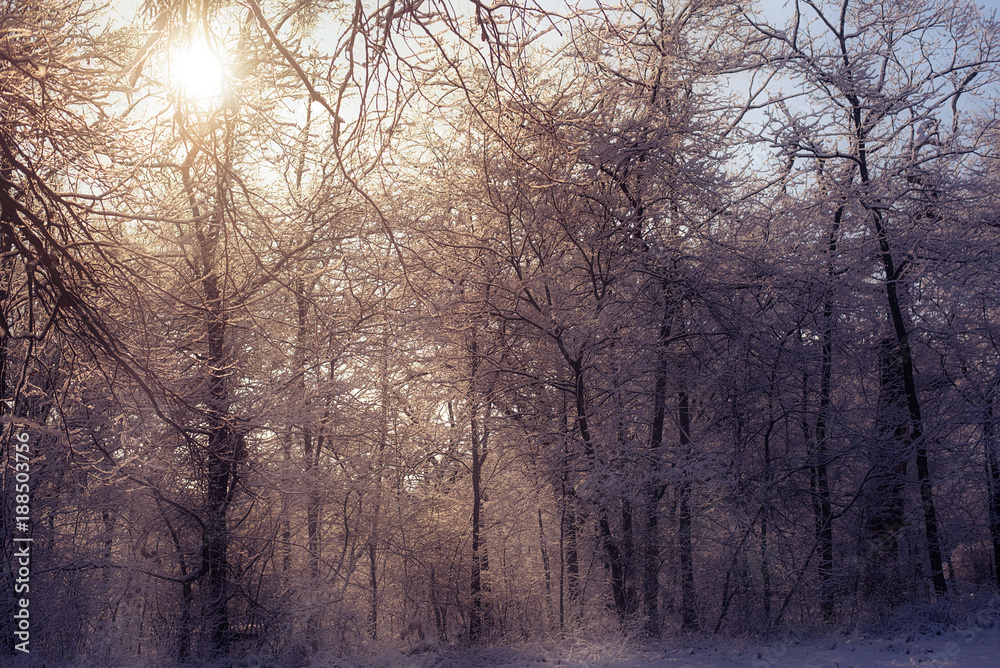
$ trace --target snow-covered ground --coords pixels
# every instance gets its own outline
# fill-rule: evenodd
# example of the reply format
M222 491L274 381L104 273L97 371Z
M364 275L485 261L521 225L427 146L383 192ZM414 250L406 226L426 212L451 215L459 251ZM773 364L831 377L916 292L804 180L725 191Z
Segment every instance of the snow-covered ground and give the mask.
M765 640L735 639L707 634L696 636L678 636L655 643L596 637L599 629L592 635L510 647L437 647L423 641L407 652L385 651L348 658L320 654L304 660L252 657L204 665L200 668L676 668L884 668L910 666L929 668L1000 668L1000 595L990 591L951 597L933 604L904 606L888 619L864 624L857 622L851 631L829 629ZM98 661L84 660L58 668L153 668L161 663L121 666ZM28 668L57 664L28 662L16 664Z
M993 624L991 628L972 626L923 637L913 633L883 638L862 638L838 635L823 638L756 643L740 641L675 642L642 647L623 642L618 643L574 641L524 647L463 648L437 648L417 653L385 652L371 657L347 659L330 656L314 656L307 666L313 668L731 668L879 668L920 666L924 668L1000 668L1000 625ZM249 658L225 663L234 668L284 668L294 664L259 658ZM95 666L100 664L87 662L73 666Z
M725 639L716 636L678 637L655 644L580 638L519 647L474 648L418 648L414 653L386 652L373 656L348 660L314 656L310 668L545 668L723 668L732 667L769 668L873 668L908 666L963 668L1000 668L1000 597L992 593L978 597L971 595L936 604L899 610L891 619L863 627L859 625L852 631L831 631L825 634L758 641Z
M548 647L520 648L460 649L434 651L413 655L389 652L368 659L349 661L332 659L316 661L311 665L333 668L537 668L548 667L581 668L709 668L747 667L758 668L876 668L905 666L983 668L1000 668L1000 635L996 628L975 632L957 630L931 638L902 637L879 639L828 638L806 641L775 642L763 645L735 642L638 649L623 645L556 644Z

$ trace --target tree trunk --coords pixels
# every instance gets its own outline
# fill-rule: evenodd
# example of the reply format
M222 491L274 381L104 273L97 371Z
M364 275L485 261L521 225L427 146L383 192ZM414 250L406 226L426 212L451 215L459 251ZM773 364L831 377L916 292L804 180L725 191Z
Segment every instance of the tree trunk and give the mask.
M481 638L485 630L485 612L484 595L488 589L483 577L488 568L488 562L482 538L483 531L482 510L484 493L483 489L482 468L487 456L486 445L488 434L486 422L490 408L486 405L481 422L480 417L480 400L478 384L479 352L477 333L474 328L471 333L468 401L470 413L470 429L472 496L472 561L471 586L471 606L469 624L469 632L470 640L475 641Z
M834 594L832 586L833 559L832 512L827 465L828 418L830 409L831 397L833 347L833 301L829 292L824 296L823 313L824 329L822 339L819 410L815 427L815 452L812 478L815 483L814 493L816 501L814 505L816 537L820 553L818 572L820 583L820 606L824 621L834 620ZM827 244L827 269L828 289L832 289L832 284L835 272L833 260L837 250L840 228L844 209L842 205L836 209Z
M546 592L547 608L547 617L550 624L553 604L552 595L552 577L550 557L542 519L542 511L539 507L537 512L539 536L539 545L543 568Z
M560 543L562 559L560 577L560 630L564 632L568 625L575 623L579 616L579 608L581 596L580 573L578 541L578 521L573 499L568 495L564 500L565 505L562 514Z
M1000 585L1000 457L997 450L996 427L993 406L993 392L987 397L986 416L983 427L984 444L986 468L989 484L989 524L993 550L993 556L994 576L999 587ZM994 383L994 392L999 384Z
M230 399L231 361L228 348L228 315L220 281L217 252L225 216L220 203L224 195L225 177L217 183L216 206L206 225L196 224L195 233L199 255L200 279L205 303L204 320L208 348L205 360L209 373L205 415L208 425L208 445L206 461L206 559L208 566L208 625L212 657L227 655L230 642L228 600L229 561L228 508L234 491L238 465L241 454L241 438L233 430ZM182 180L192 214L197 219L201 214L190 172L199 149L192 149L181 168Z
M307 531L308 565L311 591L316 591L320 584L320 566L322 545L321 529L322 495L318 474L323 440L322 432L318 436L314 434L313 425L306 422L301 425L303 457L306 479L309 486L306 495L306 527ZM296 302L296 326L295 367L298 378L298 389L302 397L309 397L306 381L306 346L308 335L308 308L309 302L305 293L305 283L300 277L296 277L293 288ZM306 631L311 650L316 653L319 649L320 612L315 608L315 601L306 619ZM306 399L305 408L309 408L309 403Z
M867 494L865 530L871 544L866 559L869 564L864 582L866 595L876 595L892 606L904 601L906 587L899 545L899 539L906 524L905 499L904 494L908 460L910 421L902 384L901 360L894 337L887 337L879 350L880 384L877 403L878 407L877 429L874 444L869 455L871 466L871 484Z
M664 277L660 284L660 291L664 299L663 310L657 338L657 355L653 393L653 416L648 447L656 475L645 491L646 514L645 539L645 549L643 553L643 602L645 635L658 638L660 630L659 607L659 575L661 564L659 527L659 506L668 486L661 480L665 474L662 467L664 434L666 417L666 399L668 376L667 348L671 336L674 311L671 306L668 280ZM689 442L690 419L687 393L681 392L679 396L678 415L680 427L680 443L682 455L686 453ZM684 548L682 544L682 560Z
M371 605L369 613L368 626L368 633L369 639L373 642L377 641L378 637L378 588L377 565L377 552L374 537L368 542L369 572L369 584L371 592Z
M772 511L770 496L770 492L774 479L770 448L770 441L776 422L769 406L769 421L763 436L763 462L764 474L763 499L759 509L760 523L760 568L762 591L763 625L766 629L772 623L771 615L772 595L769 536L769 516ZM771 383L775 382L772 376Z
M430 580L429 584L430 590L430 599L435 621L436 634L439 642L443 644L447 642L447 611L445 606L441 599L441 595L438 589L435 570L432 566L430 569Z
M870 208L869 212L876 232L884 275L884 286L889 314L900 357L902 381L910 420L909 445L916 448L916 463L927 543L928 554L935 593L940 596L948 592L944 575L938 523L932 490L932 480L924 437L920 404L915 385L912 354L906 322L897 288L900 278L890 247L887 230L881 211L877 208ZM862 105L855 95L851 94L846 96L851 105L853 126L857 143L858 163L862 183L866 185L870 183Z
M469 625L469 633L471 641L476 641L481 637L483 630L483 599L481 534L482 530L482 460L480 451L479 426L473 409L471 421L472 479L472 494L473 498L472 517L472 562L471 585L471 605Z
M610 581L612 593L612 601L620 626L625 627L629 620L629 604L625 580L626 566L625 561L626 557L623 553L614 537L610 524L607 508L603 503L598 506L598 526L600 534L607 556L607 566L610 571Z
M610 522L610 515L607 503L603 500L597 502L598 531L606 556L606 566L610 572L610 580L613 606L620 625L624 627L628 621L628 599L626 589L625 574L626 570L625 557L613 533ZM574 396L578 431L592 470L596 470L597 459L589 425L583 361L581 357L567 359L574 373Z
M208 477L206 491L207 507L208 559L210 636L214 655L221 656L228 652L229 639L228 586L229 569L228 554L229 537L228 526L228 509L233 491L238 460L238 439L230 423L229 383L230 367L226 344L227 322L214 265L214 242L210 242L210 250L205 254L213 261L205 265L207 274L202 282L205 287L209 321L208 328L210 381L208 463Z
M309 429L305 429L303 435L303 446L310 489L307 494L306 516L309 576L311 588L315 591L320 585L320 564L322 543L321 542L320 519L322 500L320 491L316 489L318 485L317 474L320 440L315 438ZM307 633L312 651L318 651L319 611L312 608L307 618Z
M229 640L228 587L229 564L228 559L229 538L227 516L235 465L235 437L226 426L215 428L210 436L207 495L207 517L206 524L208 537L209 623L212 653L218 657L228 653Z
M681 631L692 631L698 628L696 593L694 578L692 525L692 516L690 504L691 484L686 478L686 473L681 473L685 478L678 488L679 504L678 529L678 546L681 575ZM682 455L690 450L690 434L691 426L689 397L686 391L681 391L678 400L678 422L680 433L679 445Z
M191 656L191 645L193 629L191 609L193 604L193 593L192 580L188 578L188 570L179 536L170 521L166 519L166 525L178 555L182 589L181 608L178 633L178 643L177 648L178 664L183 666L188 662Z
M282 546L281 551L282 555L281 566L282 572L286 573L291 569L292 553L291 547L292 541L291 520L290 520L293 504L289 495L283 495L281 500L282 508L281 523L280 521ZM292 458L292 438L293 430L288 428L282 444L283 458L283 464L290 467Z

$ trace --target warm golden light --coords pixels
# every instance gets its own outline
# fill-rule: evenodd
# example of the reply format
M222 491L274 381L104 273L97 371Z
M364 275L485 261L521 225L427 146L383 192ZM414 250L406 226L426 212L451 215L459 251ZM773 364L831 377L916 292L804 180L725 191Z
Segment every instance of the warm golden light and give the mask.
M186 45L176 52L171 61L171 74L181 94L190 101L200 102L222 97L225 91L226 79L225 65L219 55L203 41L197 40Z

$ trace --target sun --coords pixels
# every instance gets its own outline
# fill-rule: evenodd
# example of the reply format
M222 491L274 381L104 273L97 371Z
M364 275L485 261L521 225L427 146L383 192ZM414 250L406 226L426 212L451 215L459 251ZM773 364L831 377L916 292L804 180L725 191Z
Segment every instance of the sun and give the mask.
M171 76L180 93L187 99L194 102L204 102L223 97L226 85L226 68L221 56L203 40L194 40L181 47L171 58Z

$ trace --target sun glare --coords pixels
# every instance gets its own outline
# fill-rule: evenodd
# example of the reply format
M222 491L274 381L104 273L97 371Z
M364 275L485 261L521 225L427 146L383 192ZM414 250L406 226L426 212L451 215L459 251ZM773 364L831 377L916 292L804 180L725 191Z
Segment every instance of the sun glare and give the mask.
M198 40L183 47L173 56L171 64L172 75L181 94L191 101L202 102L221 97L225 89L225 65L219 56L203 41Z

